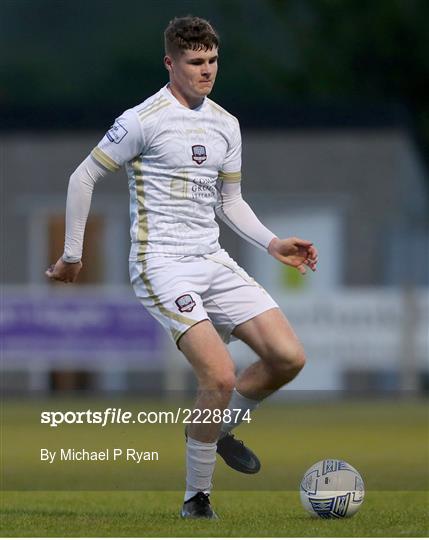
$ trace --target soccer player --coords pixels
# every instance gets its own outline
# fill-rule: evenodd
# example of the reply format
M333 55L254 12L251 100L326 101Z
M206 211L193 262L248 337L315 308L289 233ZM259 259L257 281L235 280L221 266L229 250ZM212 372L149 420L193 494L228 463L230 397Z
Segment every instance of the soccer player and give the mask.
M216 518L209 499L217 451L229 466L241 472L250 474L258 472L261 464L255 454L231 434L231 430L266 397L293 379L303 367L305 360L303 348L287 320L269 294L244 271L219 245L215 214L246 240L273 257L305 274L307 267L316 271L318 256L313 243L295 237L280 239L261 223L241 195L241 135L237 119L207 97L212 90L218 69L218 35L209 22L201 18L190 16L172 19L165 31L165 66L169 74L169 83L143 102L120 115L99 143L70 177L66 208L66 231L64 254L46 273L50 279L74 283L82 266L81 259L84 232L95 183L109 173L125 166L129 181L131 227L130 278L136 294L143 305L163 326L192 366L198 381L195 409L227 412L239 409L241 414L223 415L207 424L191 423L186 435L187 457L186 490L181 515L185 518ZM259 359L236 378L233 362L226 346L232 337L242 340L256 352Z

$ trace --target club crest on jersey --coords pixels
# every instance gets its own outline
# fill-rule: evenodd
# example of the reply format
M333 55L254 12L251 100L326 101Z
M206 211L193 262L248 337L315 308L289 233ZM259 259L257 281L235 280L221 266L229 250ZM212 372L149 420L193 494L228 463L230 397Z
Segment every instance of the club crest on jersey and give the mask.
M175 300L175 302L180 312L190 312L192 311L196 304L195 302L190 294L186 294L179 297Z
M206 150L205 146L201 145L193 145L192 148L192 159L199 165L203 163L207 158Z

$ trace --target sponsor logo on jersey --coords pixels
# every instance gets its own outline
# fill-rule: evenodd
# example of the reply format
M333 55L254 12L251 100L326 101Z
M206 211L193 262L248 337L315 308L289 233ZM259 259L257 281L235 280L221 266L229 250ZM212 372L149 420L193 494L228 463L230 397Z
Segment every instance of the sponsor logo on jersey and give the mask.
M197 199L207 198L211 198L216 197L216 189L215 185L216 181L211 178L193 178L191 186L192 198Z
M199 165L203 163L207 158L206 150L205 146L201 145L193 145L192 148L192 159Z
M180 312L190 312L192 311L196 304L195 302L190 294L186 294L179 297L175 300L175 302Z
M107 132L106 135L109 140L114 143L119 144L127 134L128 132L120 123L119 121L115 121L115 122L110 128Z

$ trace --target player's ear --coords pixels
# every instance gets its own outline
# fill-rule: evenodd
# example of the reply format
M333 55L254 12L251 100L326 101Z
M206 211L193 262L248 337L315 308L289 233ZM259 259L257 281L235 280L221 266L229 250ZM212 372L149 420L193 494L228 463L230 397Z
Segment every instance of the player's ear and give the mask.
M170 74L172 71L172 62L171 57L170 57L166 55L164 58L164 65L167 70Z

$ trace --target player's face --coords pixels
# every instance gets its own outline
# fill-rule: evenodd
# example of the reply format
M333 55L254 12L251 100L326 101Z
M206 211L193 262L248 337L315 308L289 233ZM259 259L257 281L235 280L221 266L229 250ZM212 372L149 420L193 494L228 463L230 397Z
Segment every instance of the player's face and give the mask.
M170 83L172 90L177 92L190 104L200 101L211 92L216 78L218 67L218 48L206 50L187 50L183 51L176 57L165 57L165 63L170 75Z

